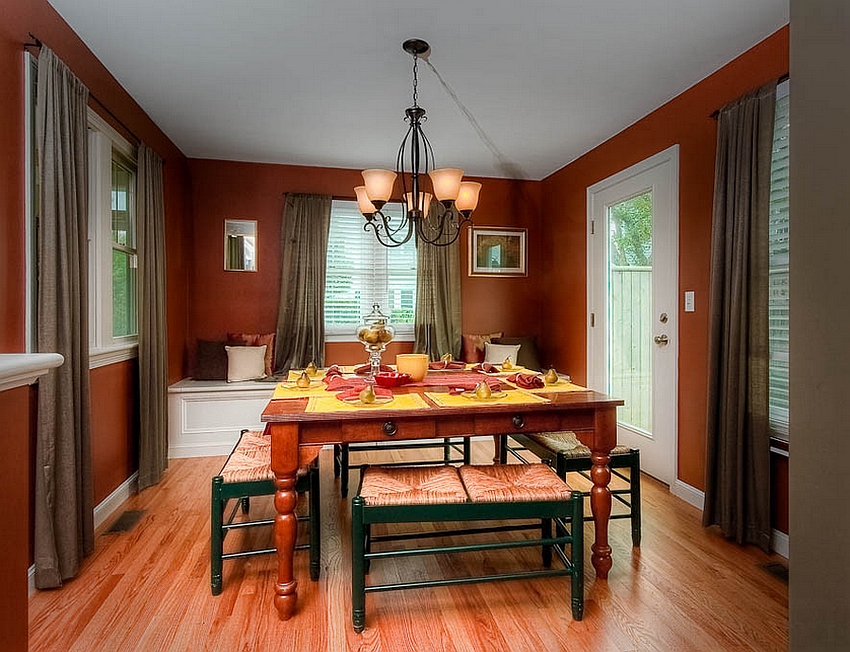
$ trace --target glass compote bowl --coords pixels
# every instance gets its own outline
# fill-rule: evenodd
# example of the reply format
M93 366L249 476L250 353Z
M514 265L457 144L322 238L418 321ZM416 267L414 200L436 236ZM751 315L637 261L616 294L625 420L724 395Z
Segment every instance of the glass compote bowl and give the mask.
M387 345L394 338L394 329L388 324L389 318L381 312L379 304L374 304L370 313L364 317L357 330L357 338L364 346L369 355L369 362L370 366L369 377L374 378L375 374L380 373L381 356Z

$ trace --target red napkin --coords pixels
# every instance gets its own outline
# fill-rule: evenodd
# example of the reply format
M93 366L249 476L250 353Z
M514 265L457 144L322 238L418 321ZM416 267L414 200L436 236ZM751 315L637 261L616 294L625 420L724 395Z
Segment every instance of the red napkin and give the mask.
M352 389L341 392L336 396L340 400L351 400L357 398L362 390L362 387L358 389ZM384 388L374 387L374 390L376 397L383 398L392 397L393 395L391 390Z
M429 370L457 370L465 368L465 363L461 361L444 361L439 361L429 363Z
M334 364L327 368L325 375L325 378L335 376L342 375L342 371L338 365Z
M545 384L542 378L541 379L538 375L530 374L517 373L507 377L507 381L515 383L519 387L525 389L530 389L543 388Z
M474 391L478 383L456 383L458 384L451 385L449 389L449 394L460 394L469 391ZM505 387L497 378L483 378L482 381L487 383L492 391L496 392L500 391Z
M358 367L354 369L354 373L360 375L364 375L370 373L371 368L371 364L366 364ZM380 372L390 372L394 370L389 366L381 364L380 367Z
M500 370L494 365L486 363L480 363L471 368L474 371L479 371L487 373L495 373Z
M340 375L336 375L329 379L324 379L327 384L326 391L356 390L359 391L366 385L366 381L361 378L344 378Z

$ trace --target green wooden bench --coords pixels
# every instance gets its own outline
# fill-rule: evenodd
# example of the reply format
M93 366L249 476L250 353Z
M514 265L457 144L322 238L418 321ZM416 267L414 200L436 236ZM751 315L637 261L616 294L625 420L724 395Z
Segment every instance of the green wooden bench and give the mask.
M559 576L571 576L571 606L574 619L581 620L583 613L583 532L582 493L573 491L545 464L509 465L415 467L367 467L363 469L359 491L352 501L352 618L355 631L362 632L366 622L366 593L450 585ZM434 579L367 585L365 579L373 560L419 555L443 554L542 546L543 570L515 570L491 575ZM524 525L510 524L497 526L373 537L371 531L373 524L435 522L514 521L530 519L539 520L538 524ZM392 549L373 552L373 544L386 542L499 533L517 529L540 530L535 538L489 539L481 543ZM564 568L550 568L554 550ZM564 551L569 543L570 556Z
M246 518L235 520L240 509L245 517L249 514L251 497L275 494L274 475L271 469L271 440L260 431L243 430L239 440L218 475L212 478L211 507L211 589L213 596L222 592L222 569L224 560L273 553L277 550L273 547L224 553L224 540L230 530L274 525L274 519L250 520ZM312 581L318 580L320 568L320 500L318 467L316 463L298 471L296 492L309 494L309 515L298 518L309 522L309 544L297 545L297 549L310 548L310 573ZM226 504L231 500L236 500L229 515L225 520Z

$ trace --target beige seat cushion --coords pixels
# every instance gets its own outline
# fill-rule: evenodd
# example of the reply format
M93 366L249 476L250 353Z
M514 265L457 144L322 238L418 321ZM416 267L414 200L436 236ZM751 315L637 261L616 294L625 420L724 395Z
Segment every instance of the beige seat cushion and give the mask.
M245 431L240 438L224 465L220 473L225 483L249 482L274 480L274 475L271 468L271 439L261 431ZM307 473L309 469L303 468L298 470L299 477Z
M468 465L460 467L458 471L471 502L504 502L566 500L571 497L571 490L556 474L550 467L544 464L523 464L497 465Z
M542 446L556 453L561 454L568 458L580 458L585 457L589 458L591 454L590 448L580 442L574 432L568 431L558 431L535 434L531 434L527 436ZM626 446L618 445L611 451L611 455L625 454L629 453L631 449Z
M369 467L364 470L359 496L363 497L367 506L380 506L461 503L466 502L466 493L454 467L450 466L438 466L434 467Z

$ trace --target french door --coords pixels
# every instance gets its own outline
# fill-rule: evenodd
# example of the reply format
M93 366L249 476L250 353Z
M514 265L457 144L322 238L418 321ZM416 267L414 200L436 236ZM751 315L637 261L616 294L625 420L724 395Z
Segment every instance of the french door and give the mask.
M625 400L625 406L618 408L618 443L641 449L641 469L669 485L675 476L677 406L677 363L678 225L678 145L674 146L588 188L588 384L592 388Z

